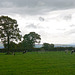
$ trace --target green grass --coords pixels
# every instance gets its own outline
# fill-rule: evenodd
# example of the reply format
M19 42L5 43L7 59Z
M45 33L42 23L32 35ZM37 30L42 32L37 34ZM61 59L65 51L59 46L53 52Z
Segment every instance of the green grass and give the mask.
M4 53L0 53L0 75L75 75L75 52L74 54L70 54L70 51L68 54L64 54L66 53L61 51L59 52L28 52L25 54L20 53L16 53L15 57L14 55L5 55Z

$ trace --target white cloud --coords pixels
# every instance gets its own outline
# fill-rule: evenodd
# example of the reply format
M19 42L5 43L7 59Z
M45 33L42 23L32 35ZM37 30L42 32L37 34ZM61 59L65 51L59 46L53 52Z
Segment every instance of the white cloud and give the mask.
M75 23L74 22L75 16L73 15L75 15L73 10L71 9L73 11L70 12L69 11L71 10L65 10L67 11L62 10L64 11L54 11L49 13L44 14L46 15L37 15L31 16L33 15L29 16L31 15L23 15L25 16L20 15L16 15L13 17L12 15L11 17L15 18L18 22L20 30L22 31L22 35L26 35L25 34L30 32L33 31L34 31L41 35L42 41L42 42L57 43L66 43L64 44L69 43L75 42L73 41L75 36L73 35L74 33L74 27L75 26L71 27L72 23L74 26ZM71 18L68 20L63 19L63 17L68 16L70 16L68 14L72 14L71 15ZM40 21L39 18L41 16L43 16L41 17L45 20L44 21ZM66 15L65 13L67 13L68 11L69 13ZM63 15L61 18L62 13ZM64 12L64 15L63 13Z

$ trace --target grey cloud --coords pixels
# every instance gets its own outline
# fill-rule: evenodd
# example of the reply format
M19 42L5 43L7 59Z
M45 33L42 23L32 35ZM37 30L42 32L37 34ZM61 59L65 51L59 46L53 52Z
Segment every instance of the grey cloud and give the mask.
M39 17L40 22L41 21L42 21L46 20L42 17Z
M57 10L68 9L75 8L75 1L73 0L0 0L0 9L4 8L6 10L4 12L8 11L8 13L12 13L25 14L29 14L33 15L38 14L45 14L43 13L48 12L53 10ZM9 8L11 9L8 9Z
M23 6L32 7L40 7L40 6L44 7L48 7L48 8L53 7L58 9L59 8L63 8L74 7L75 5L75 1L73 0L7 0L7 2L11 2L15 5L19 7L19 6L22 7L20 6L25 7ZM6 0L3 0L4 3ZM2 3L2 0L1 1ZM50 6L51 7L49 7L49 6Z
M71 20L72 18L72 14L61 14L60 17L62 19L68 21L66 20Z
M26 28L35 29L41 29L45 27L43 27L38 24L31 23L33 24L27 24L29 25L25 26Z
M13 3L9 1L10 2L4 1L6 2L1 2L1 7L3 8L7 8L14 7L14 4Z
M33 24L30 24L25 27L27 28L33 28L33 29L37 28L37 26Z
M72 16L71 14L67 15L62 18L65 20L71 20Z

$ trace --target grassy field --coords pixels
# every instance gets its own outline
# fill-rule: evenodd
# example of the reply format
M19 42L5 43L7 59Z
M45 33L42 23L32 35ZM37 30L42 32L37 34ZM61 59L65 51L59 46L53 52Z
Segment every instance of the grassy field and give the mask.
M61 51L59 52L54 52L50 51L52 52L27 52L26 54L22 54L20 51L20 53L16 53L15 57L14 55L5 55L4 53L0 53L0 75L75 75L75 52L74 54L70 54L70 51L67 55L66 53Z

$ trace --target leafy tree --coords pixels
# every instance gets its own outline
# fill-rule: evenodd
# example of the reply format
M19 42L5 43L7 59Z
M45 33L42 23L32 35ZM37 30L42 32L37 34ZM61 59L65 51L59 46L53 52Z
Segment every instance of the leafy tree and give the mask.
M54 44L44 43L43 42L43 47L45 50L49 50L50 48L54 48Z
M10 47L10 49L17 49L17 44L16 43L11 41L9 45Z
M9 52L9 45L11 41L16 41L21 40L22 35L21 37L20 32L20 31L18 27L17 21L16 20L11 18L7 16L0 16L0 35L1 41L2 41L5 48L8 48L8 54Z
M22 43L25 49L26 47L28 49L29 48L33 48L35 44L36 43L40 43L41 37L40 39L40 35L34 32L30 32L29 34L24 35L23 39L24 37L24 39Z
M50 44L50 47L53 48L54 48L54 44Z
M20 49L22 50L23 48L24 50L22 42L19 42L17 45L17 49L21 50Z

